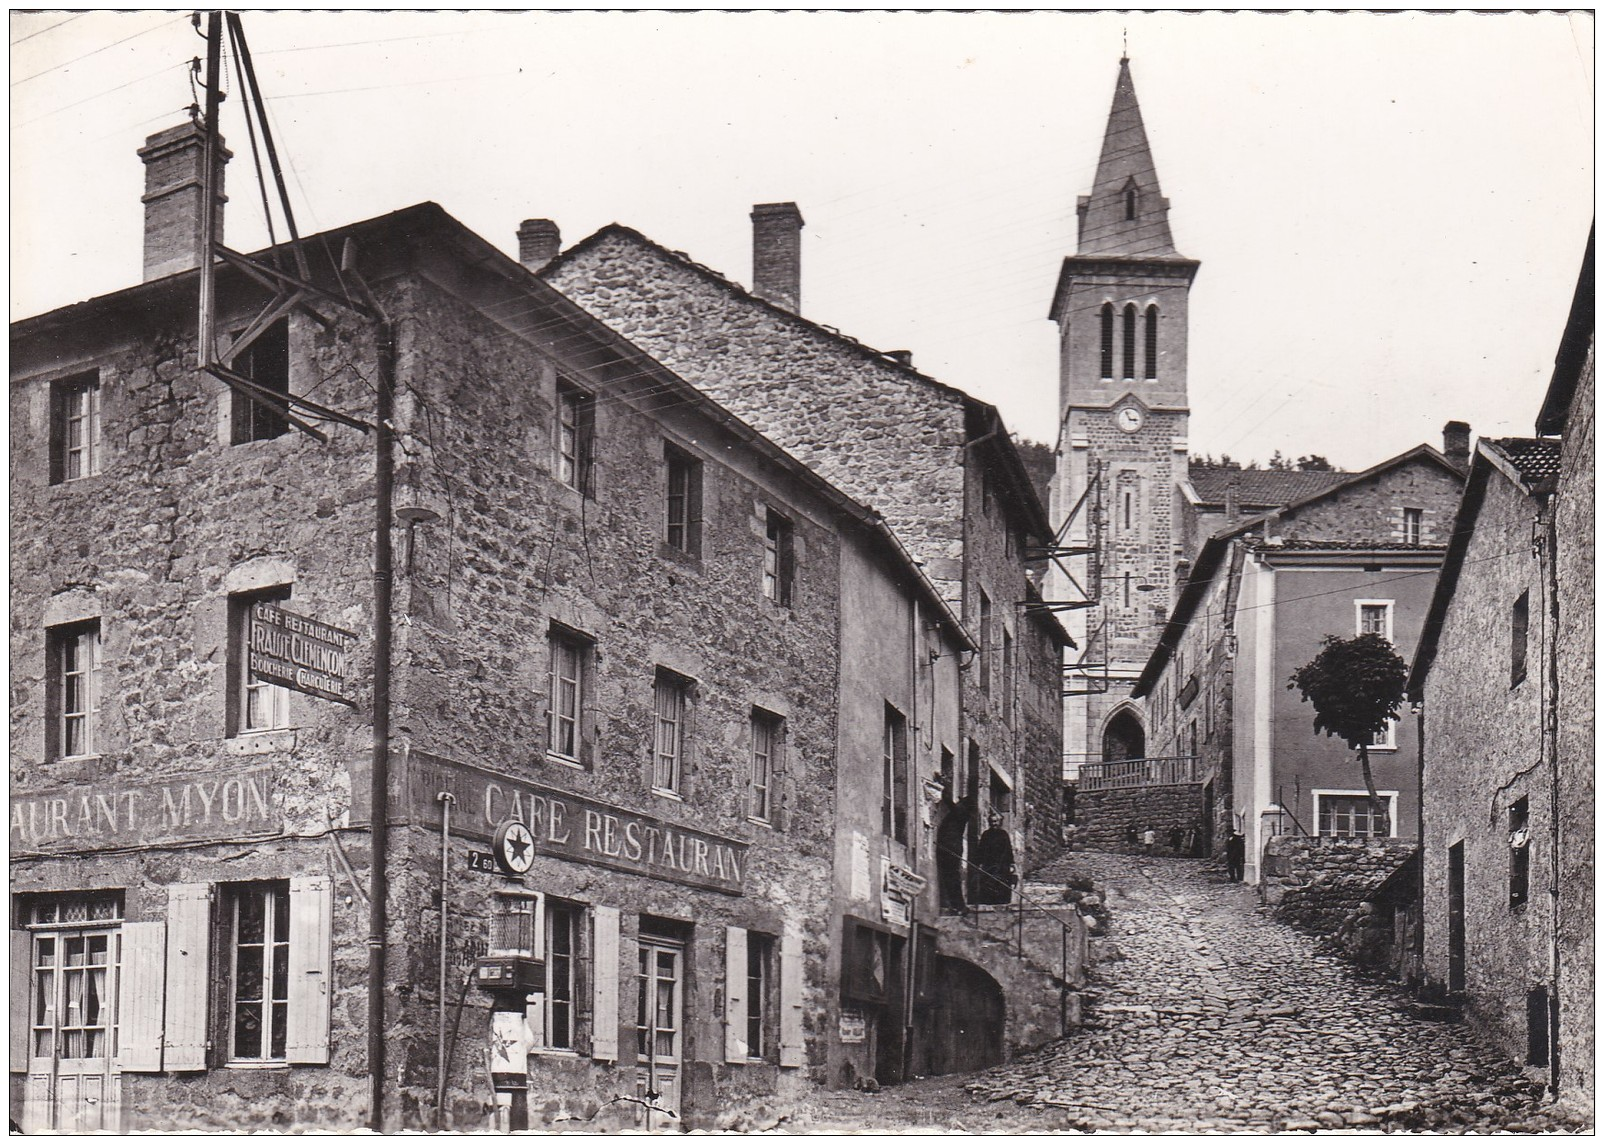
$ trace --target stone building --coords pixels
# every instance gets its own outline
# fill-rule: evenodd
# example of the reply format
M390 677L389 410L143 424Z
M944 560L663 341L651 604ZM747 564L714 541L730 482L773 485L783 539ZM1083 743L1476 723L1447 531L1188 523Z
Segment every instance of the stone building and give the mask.
M1031 552L1051 543L1052 535L1029 472L994 407L916 371L907 352L880 352L800 314L802 214L793 203L771 203L753 209L754 285L752 291L626 227L611 224L548 261L551 248L526 249L526 262L567 296L670 366L825 477L881 513L948 602L961 611L965 628L979 647L962 668L963 745L941 755L946 811L972 795L981 822L989 816L1007 833L1020 875L1056 852L1061 842L1060 674L1065 632L1041 604ZM967 834L971 860L980 836L978 823ZM549 221L530 221L524 230L554 231Z
M34 1128L358 1126L381 1101L383 1127L723 1125L793 1110L812 1084L902 1070L921 1031L996 1029L1001 1008L944 1002L945 957L930 897L937 799L970 738L960 701L976 643L885 522L727 409L429 204L305 239L312 287L262 319L268 268L218 269L219 338L256 337L235 364L251 385L223 385L194 370L200 141L186 126L148 144L146 281L12 325L12 1113ZM393 362L394 506L379 535L397 550L390 612L375 609L377 465L371 438L328 421L368 418ZM374 840L375 628L391 629L383 841ZM1020 628L1020 673L1048 668L1050 651ZM841 1022L843 972L856 976L854 1029ZM365 315L330 299L357 294ZM1006 670L1014 693L1037 689Z
M1537 431L1550 437L1483 440L1479 445L1411 674L1409 697L1419 707L1422 750L1423 968L1428 979L1463 997L1467 1015L1508 1052L1545 1077L1562 1097L1590 1114L1593 1079L1592 1009L1592 829L1593 823L1592 642L1592 241Z
M1145 702L1149 722L1147 761L1130 773L1108 765L1083 768L1077 803L1112 793L1164 798L1168 809L1179 791L1155 786L1190 785L1194 825L1213 838L1214 850L1231 831L1245 834L1247 882L1256 883L1266 842L1282 832L1315 836L1413 837L1417 831L1416 737L1402 722L1370 748L1372 768L1387 815L1372 816L1359 764L1345 742L1312 732L1313 711L1288 684L1288 675L1318 654L1324 637L1380 632L1408 659L1419 634L1464 478L1458 447L1467 432L1459 422L1444 430L1449 457L1424 444L1264 514L1251 516L1206 538L1156 647L1132 691Z

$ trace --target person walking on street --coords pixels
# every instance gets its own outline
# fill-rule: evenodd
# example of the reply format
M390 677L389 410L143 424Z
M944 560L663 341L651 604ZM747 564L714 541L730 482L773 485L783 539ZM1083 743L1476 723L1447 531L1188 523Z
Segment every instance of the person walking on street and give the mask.
M1156 831L1149 825L1142 833L1143 856L1152 856L1156 837Z
M1226 863L1229 881L1240 882L1244 879L1245 855L1245 839L1243 834L1234 832L1226 841Z

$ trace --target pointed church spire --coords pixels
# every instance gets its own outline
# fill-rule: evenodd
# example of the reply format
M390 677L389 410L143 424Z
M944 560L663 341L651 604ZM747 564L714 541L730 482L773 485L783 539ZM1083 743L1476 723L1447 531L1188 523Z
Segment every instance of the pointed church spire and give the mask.
M1168 221L1168 200L1162 196L1131 76L1128 56L1122 58L1092 194L1079 198L1079 255L1138 257L1177 257Z

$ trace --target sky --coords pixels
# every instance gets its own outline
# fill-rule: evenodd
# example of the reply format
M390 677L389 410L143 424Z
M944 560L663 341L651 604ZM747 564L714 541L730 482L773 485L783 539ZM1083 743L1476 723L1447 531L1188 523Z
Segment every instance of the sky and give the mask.
M552 218L569 245L610 221L626 224L745 285L750 282L750 205L795 200L805 219L801 311L880 350L908 349L923 372L998 405L1014 433L1051 444L1058 423L1056 335L1047 313L1062 257L1074 253L1076 195L1089 192L1122 50L1127 50L1178 249L1203 263L1192 290L1189 379L1192 451L1246 460L1317 453L1359 470L1423 441L1440 445L1443 422L1463 418L1482 436L1529 435L1554 359L1593 213L1593 23L1591 14L479 13L247 12L243 18L302 232L316 232L431 199L512 256L522 218ZM21 318L139 282L142 168L134 153L148 135L181 121L192 98L187 61L205 51L185 12L11 14L11 318ZM231 149L227 243L246 250L266 243L238 97L222 113Z

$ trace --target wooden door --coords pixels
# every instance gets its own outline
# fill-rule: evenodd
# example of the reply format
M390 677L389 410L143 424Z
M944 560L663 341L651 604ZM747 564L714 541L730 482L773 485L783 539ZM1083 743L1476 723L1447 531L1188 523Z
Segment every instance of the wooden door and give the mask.
M120 1128L120 1083L115 1069L117 984L120 964L121 934L115 926L33 931L28 1069L24 1100L24 1127L30 1130L89 1131Z
M642 936L638 950L637 987L637 1083L643 1106L637 1110L637 1124L650 1130L679 1130L680 1124L683 1049L684 943Z
M1463 991L1466 985L1465 962L1466 940L1465 905L1464 846L1462 840L1448 849L1448 971L1448 986L1450 993Z

